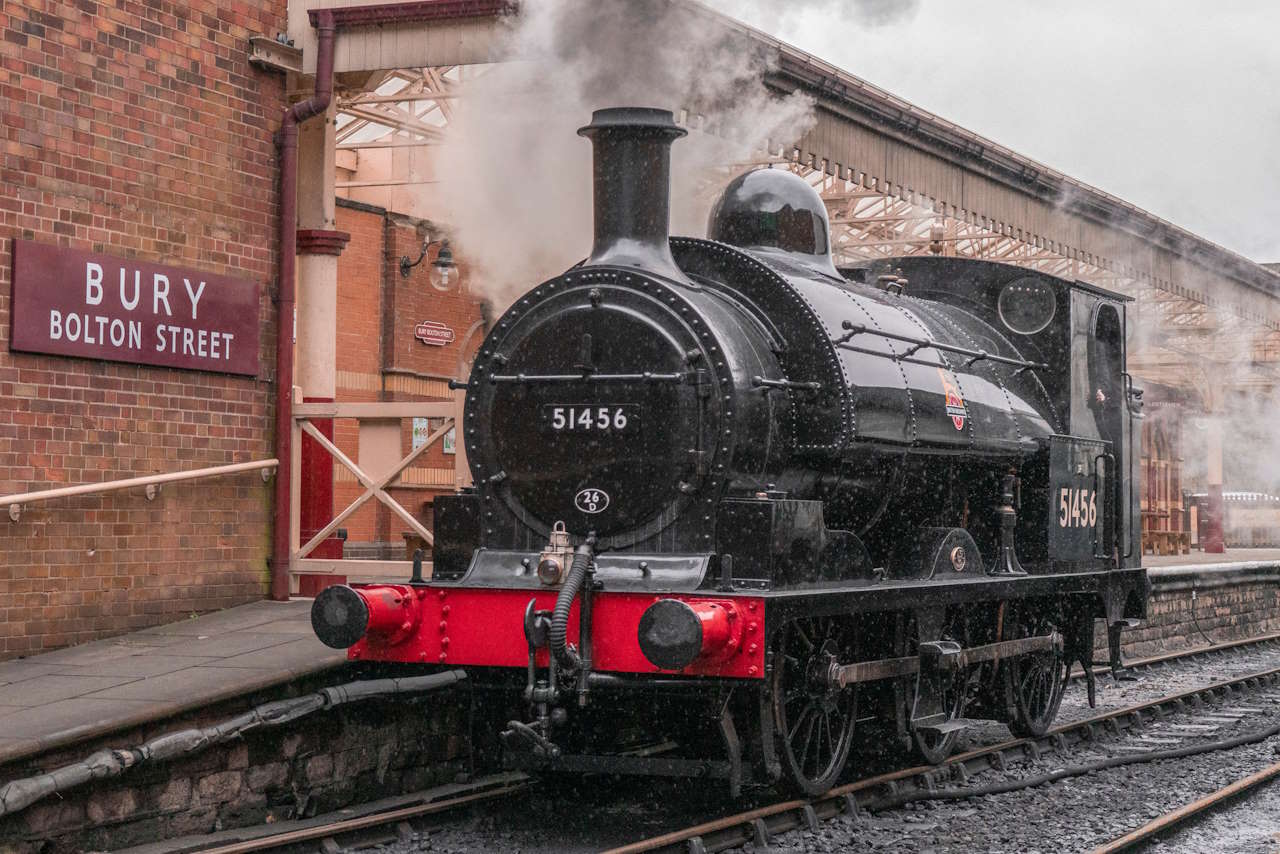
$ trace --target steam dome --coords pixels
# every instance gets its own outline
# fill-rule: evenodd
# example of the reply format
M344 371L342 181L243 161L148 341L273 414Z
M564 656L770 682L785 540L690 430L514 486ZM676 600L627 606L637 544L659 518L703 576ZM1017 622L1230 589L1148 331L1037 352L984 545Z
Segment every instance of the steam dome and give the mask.
M825 205L816 191L802 178L788 171L764 168L748 172L730 182L713 208L708 225L708 238L746 249L764 251L772 255L778 251L791 256L789 260L839 279L831 257L828 217Z

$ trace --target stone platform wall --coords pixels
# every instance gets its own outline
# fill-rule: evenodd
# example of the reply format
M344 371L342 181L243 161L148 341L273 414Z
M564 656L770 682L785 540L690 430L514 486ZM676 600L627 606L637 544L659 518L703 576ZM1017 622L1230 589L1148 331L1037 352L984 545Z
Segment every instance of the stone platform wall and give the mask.
M1154 568L1148 571L1154 587L1148 619L1143 625L1126 631L1123 636L1125 657L1149 656L1204 645L1280 632L1280 564L1260 562L1243 562L1202 567L1189 566ZM1098 631L1104 654L1099 657L1105 661L1105 632Z
M101 780L40 800L15 816L0 818L0 854L55 854L114 849L157 840L328 812L344 806L450 782L467 768L469 751L466 741L468 689L465 683L418 696L367 700L319 712L285 725L249 731L243 738L170 763L142 764L118 777ZM45 754L26 762L0 766L0 782L23 778L82 760L96 749L137 745L164 733L221 722L261 702L305 694L323 684L338 684L360 676L330 674L329 678L212 707L200 712Z

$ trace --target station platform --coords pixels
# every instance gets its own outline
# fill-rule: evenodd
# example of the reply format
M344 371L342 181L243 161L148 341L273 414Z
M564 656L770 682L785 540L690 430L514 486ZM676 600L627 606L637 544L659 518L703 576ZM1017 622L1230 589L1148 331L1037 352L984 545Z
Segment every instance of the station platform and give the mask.
M1175 566L1200 567L1227 564L1256 563L1265 563L1280 564L1280 548L1228 548L1223 554L1208 554L1202 551L1193 550L1189 554L1157 556L1153 555L1144 555L1142 561L1145 567L1171 567Z
M313 634L309 618L311 599L283 602L261 601L138 632L0 663L0 766L77 742L169 717L340 666L346 661L345 652L325 647Z

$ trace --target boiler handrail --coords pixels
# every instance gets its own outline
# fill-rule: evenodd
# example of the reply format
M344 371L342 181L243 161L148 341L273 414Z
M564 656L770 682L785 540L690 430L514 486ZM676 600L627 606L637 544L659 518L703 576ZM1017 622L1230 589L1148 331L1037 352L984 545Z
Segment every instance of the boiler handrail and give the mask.
M239 463L194 470L156 474L120 480L86 484L5 496L0 496L0 507L25 504L62 498L117 491L131 488L227 475L256 470L267 470L277 467L278 459L270 459Z

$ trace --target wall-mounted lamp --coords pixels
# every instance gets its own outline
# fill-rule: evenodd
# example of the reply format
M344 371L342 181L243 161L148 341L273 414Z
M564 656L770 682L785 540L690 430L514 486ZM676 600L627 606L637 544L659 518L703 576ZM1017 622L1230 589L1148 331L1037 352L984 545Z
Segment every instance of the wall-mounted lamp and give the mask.
M442 290L448 290L457 275L457 269L448 238L439 241L440 247L436 257L431 263L429 269L429 279L433 287ZM419 257L411 262L408 255L400 257L400 272L403 278L408 278L412 269L422 263L426 257L429 247L436 241L424 240Z

